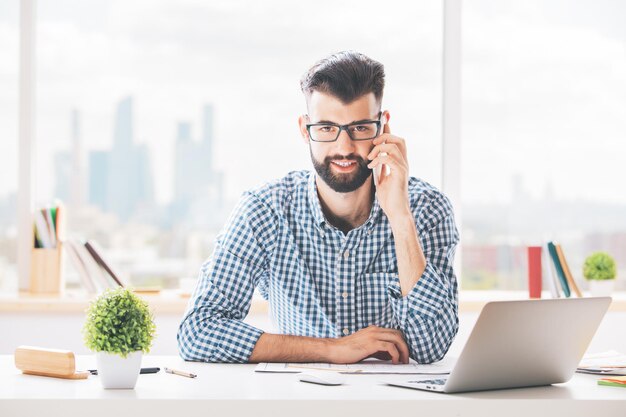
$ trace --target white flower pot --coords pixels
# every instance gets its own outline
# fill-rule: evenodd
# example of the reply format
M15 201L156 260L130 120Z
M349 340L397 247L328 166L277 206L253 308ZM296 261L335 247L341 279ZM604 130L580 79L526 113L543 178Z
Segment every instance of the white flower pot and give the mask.
M105 352L97 352L96 356L98 376L102 384L105 389L134 389L141 367L142 351L130 352L125 359L118 355Z
M614 286L614 279L609 280L590 280L589 285L590 291L592 296L597 297L610 296L613 290Z

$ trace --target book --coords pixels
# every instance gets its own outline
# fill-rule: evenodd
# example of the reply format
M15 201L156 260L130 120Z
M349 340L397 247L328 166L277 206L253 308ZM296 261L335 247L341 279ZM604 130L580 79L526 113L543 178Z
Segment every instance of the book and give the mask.
M113 288L114 286L104 274L102 269L87 250L82 242L78 240L69 240L68 243L72 245L85 267L88 275L97 288L99 293L100 292L108 288Z
M559 284L556 277L556 272L548 254L548 248L546 243L542 249L542 264L546 273L544 274L545 280L548 284L552 298L560 298L561 294L559 290Z
M33 222L33 234L34 238L33 245L34 248L43 248L43 244L41 241L38 231L38 229L35 222Z
M93 240L88 240L90 241L85 242L85 247L93 257L96 262L104 269L120 288L125 286L120 277L121 276L114 271L111 265L104 260L102 248Z
M57 241L62 242L66 241L66 213L65 206L58 200L54 203L56 204L54 221L55 225L55 229Z
M528 254L528 276L529 294L529 298L541 298L542 282L542 267L541 260L542 250L541 246L530 246L527 248Z
M570 289L565 276L561 265L559 261L558 256L554 242L548 242L548 250L555 267L556 273L564 293L565 297L570 297L571 295Z
M50 241L50 248L56 248L57 244L56 229L53 217L52 209L48 208L41 209L46 222L47 234Z
M618 387L622 387L626 388L626 376L612 376L614 377L607 378L603 378L598 380L598 385L613 386Z
M611 386L615 387L619 387L626 388L626 383L619 383L608 381L606 381L602 379L598 380L598 385Z
M39 241L42 248L52 248L52 246L49 229L47 225L47 221L44 213L40 210L35 210L34 215L34 220L36 231L36 240Z
M80 256L77 252L74 246L73 242L68 241L64 246L70 260L79 276L80 279L85 289L90 293L97 293L98 291L96 285L92 280L87 269Z
M573 276L566 261L564 253L560 244L556 244L555 247L557 254L565 276L569 286L574 293L579 297L583 296L579 288L574 280Z

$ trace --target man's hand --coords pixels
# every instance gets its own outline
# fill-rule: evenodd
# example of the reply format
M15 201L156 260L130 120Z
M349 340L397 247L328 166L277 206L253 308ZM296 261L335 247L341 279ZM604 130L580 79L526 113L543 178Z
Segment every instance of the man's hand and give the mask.
M337 339L332 339L329 348L328 356L331 363L355 363L367 358L372 357L385 360L391 360L393 364L404 363L409 363L409 350L401 332L398 330L378 327L376 326L370 326L351 335Z
M376 185L376 196L382 209L391 221L410 214L410 208L408 196L408 179L409 171L405 140L397 136L391 135L389 124L385 123L382 134L373 140L374 147L368 156L371 161L367 167L371 169L376 169L379 165L384 164L390 168L390 173L386 174L387 169L382 169Z
M389 124L385 123L383 134L373 140L374 147L368 156L371 161L368 167L375 169L381 164L388 165L391 169L389 174L383 169L376 185L376 197L390 223L394 237L398 268L399 280L402 296L408 295L424 272L427 261L420 243L415 220L411 211L408 193L408 178L409 174L406 144L404 139L391 135Z

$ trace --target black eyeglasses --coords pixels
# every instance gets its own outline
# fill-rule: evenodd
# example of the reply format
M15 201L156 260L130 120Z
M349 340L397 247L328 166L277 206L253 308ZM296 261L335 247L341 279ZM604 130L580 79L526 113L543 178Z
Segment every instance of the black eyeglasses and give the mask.
M375 138L380 134L382 112L378 112L378 120L365 120L343 125L332 123L320 123L306 124L307 131L311 140L318 142L333 142L337 140L342 130L345 130L353 141L357 141L370 140Z

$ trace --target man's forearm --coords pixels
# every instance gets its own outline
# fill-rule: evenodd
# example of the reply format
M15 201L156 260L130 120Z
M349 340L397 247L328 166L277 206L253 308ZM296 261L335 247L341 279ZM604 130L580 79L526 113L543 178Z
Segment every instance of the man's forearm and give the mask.
M398 272L402 296L406 296L411 290L423 273L426 267L426 259L420 244L414 219L410 211L408 214L399 218L390 221L394 237L398 268Z
M354 363L372 356L384 359L389 359L394 363L408 363L409 357L409 350L400 330L382 328L375 326L370 326L346 337L336 338L319 338L270 334L264 333L259 337L248 362L313 362L344 363Z
M299 336L283 335L264 333L258 340L248 362L330 362L328 352L330 339Z

